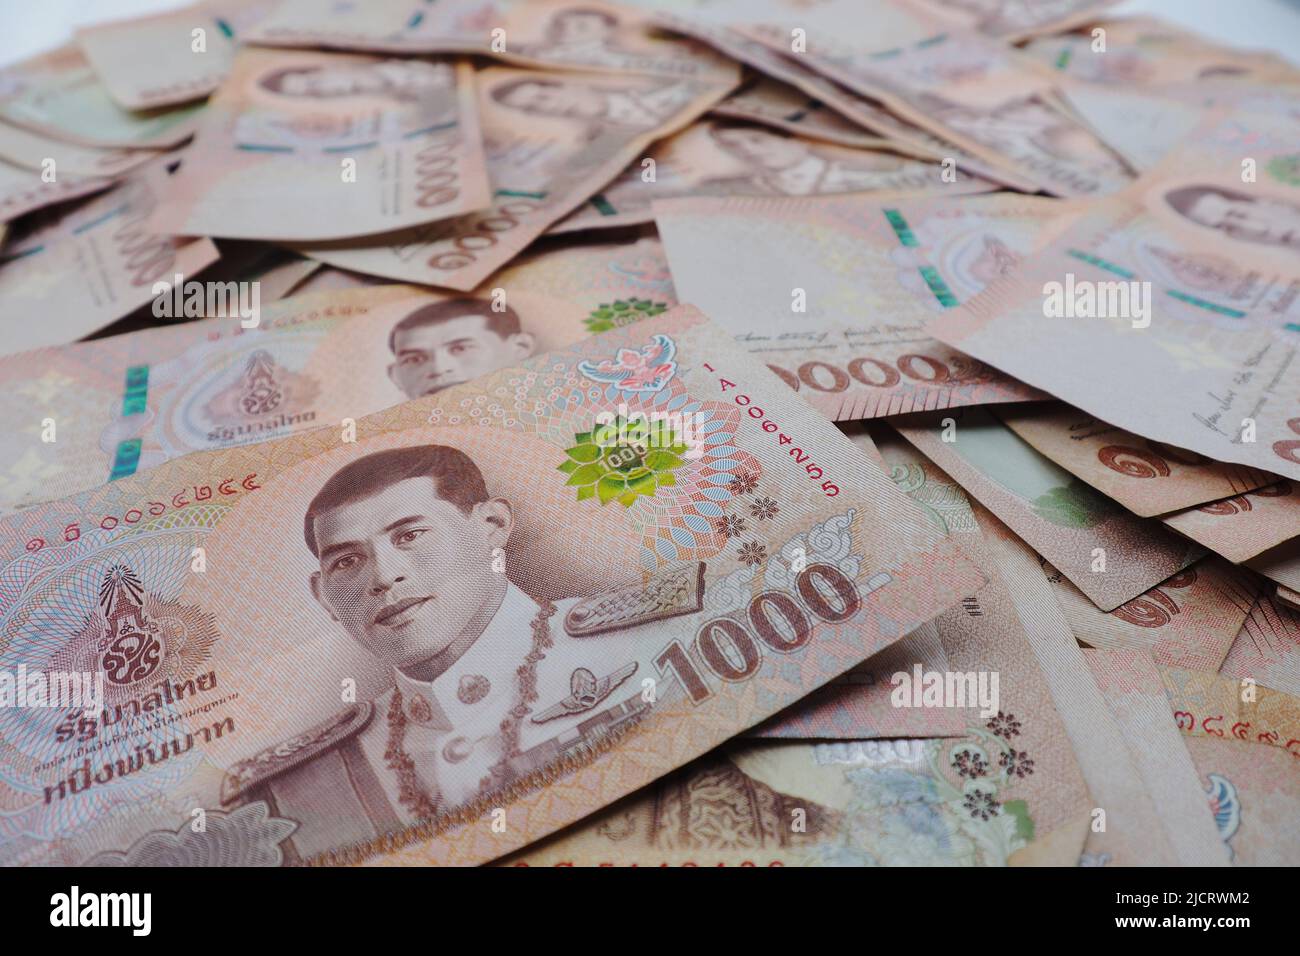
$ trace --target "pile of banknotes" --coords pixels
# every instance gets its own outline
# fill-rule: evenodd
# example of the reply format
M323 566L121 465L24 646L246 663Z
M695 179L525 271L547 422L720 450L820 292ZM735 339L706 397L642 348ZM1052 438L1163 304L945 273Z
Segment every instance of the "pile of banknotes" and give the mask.
M1300 67L1088 0L528 0L208 0L169 13L85 28L64 46L0 70L0 863L93 865L1250 865L1300 862Z

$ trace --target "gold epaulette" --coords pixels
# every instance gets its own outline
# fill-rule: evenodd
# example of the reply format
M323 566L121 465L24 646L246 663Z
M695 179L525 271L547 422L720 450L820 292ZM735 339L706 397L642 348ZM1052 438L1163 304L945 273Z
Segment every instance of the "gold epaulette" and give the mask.
M330 747L356 734L367 725L373 713L373 704L364 702L349 707L325 721L290 739L269 747L246 759L239 761L230 767L221 784L221 802L224 807L237 801L241 794L279 774L302 764L318 755Z

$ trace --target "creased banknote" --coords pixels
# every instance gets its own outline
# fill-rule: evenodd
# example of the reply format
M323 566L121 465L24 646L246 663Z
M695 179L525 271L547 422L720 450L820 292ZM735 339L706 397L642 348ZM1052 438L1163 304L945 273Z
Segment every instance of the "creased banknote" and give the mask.
M790 84L765 76L760 76L718 104L712 111L714 115L762 124L811 139L864 149L899 149L901 144L894 140L871 134L839 113Z
M1153 588L1109 612L1102 611L1044 559L1040 562L1076 638L1085 645L1108 650L1135 650L1149 654L1158 665L1218 672L1260 595L1258 580L1242 569L1212 555L1180 571Z
M0 70L0 119L70 142L88 146L132 148L168 148L179 144L192 135L198 120L200 105L187 105L172 109L131 111L114 102L79 48L71 44Z
M732 28L700 19L659 13L656 21L667 29L697 38L769 77L786 83L825 104L849 120L863 128L895 142L900 150L913 155L941 160L952 159L957 165L984 178L1026 191L1036 191L1034 182L1009 170L1005 163L991 162L946 139L901 118L873 99L858 94Z
M275 0L208 0L177 10L134 19L110 21L81 28L76 33L77 43L113 100L125 109L137 111L176 105L205 97L214 91L227 76L235 54L237 35L276 6Z
M903 118L957 144L991 164L1000 165L1052 195L1064 197L1101 196L1124 188L1131 178L1123 163L1087 128L1053 104L1050 78L1019 60L1015 51L996 41L972 34L941 32L888 49L864 51L845 41L835 30L806 38L806 51L796 54L801 62L864 96L874 97ZM740 32L784 54L791 53L791 33L778 27L757 24Z
M311 862L476 863L502 855L609 804L783 708L980 588L984 575L850 442L688 306L354 422L231 450L196 453L70 499L32 508L0 521L7 587L0 610L8 669L100 673L102 698L76 708L7 708L0 716L5 759L4 857L9 863ZM1043 831L1079 818L1074 788L1063 793L1034 780L1058 810ZM971 802L1000 817L997 781L1012 776L1007 767ZM757 500L769 516L740 534L731 520ZM1045 701L1029 705L1049 739L1061 739ZM1004 839L1028 833L1010 809ZM204 832L189 827L195 808L207 811Z
M555 233L621 226L653 220L652 202L676 198L708 196L781 196L800 197L846 193L893 192L952 196L995 190L994 184L959 172L947 181L939 164L890 152L870 151L816 142L750 124L705 120L655 145L646 157L634 162L599 193L548 231Z
M1245 562L1300 536L1300 484L1287 478L1248 492L1211 502L1165 516L1161 519L1165 525L1235 562Z
M1177 729L1161 676L1151 658L1141 652L1087 649L1081 652L1100 692L1123 733L1141 781L1160 807L1160 824L1172 847L1179 865L1228 866L1231 857L1215 822L1210 799L1202 786L1184 740ZM1103 851L1089 863L1102 866L1112 862Z
M611 74L534 72L490 67L475 76L486 151L487 173L494 191L492 206L481 213L357 241L299 246L300 252L338 267L404 281L469 290L513 258L556 221L611 181L653 141L685 127L729 92L736 79L721 83Z
M1271 239L1285 241L1289 214L1300 224L1300 208L1279 196L1300 190L1262 174L1255 198L1227 199L1207 186L1169 187L1165 214L1157 215L1120 200L1100 200L1004 281L990 284L981 295L929 322L935 337L1122 429L1215 459L1300 478L1300 408L1295 397L1300 376L1293 329L1300 317L1295 253L1286 273L1274 270L1265 256L1243 254L1237 242L1214 238L1209 228L1194 232L1174 206L1184 207L1201 217L1219 216L1224 229L1249 229L1261 251ZM1268 160L1264 149L1253 148L1263 170Z
M1118 0L974 0L906 0L912 5L943 22L1004 40L1013 41L1039 34L1062 31L1096 20L1106 7L1114 4Z
M473 70L468 64L422 59L405 60L294 51L246 49L237 56L229 79L207 107L201 127L155 218L155 228L176 234L221 236L268 240L322 240L374 234L459 216L489 206L491 195L478 121Z
M44 183L51 176L56 184L61 176L84 177L117 177L149 162L158 155L154 150L103 149L64 142L53 137L0 121L0 159L17 166L47 174L38 181ZM38 182L37 177L32 177L32 186Z
M586 246L531 255L494 277L493 286L468 295L449 295L407 286L314 294L263 305L256 328L241 318L207 319L0 359L0 404L18 425L0 452L0 507L17 507L72 494L194 451L231 448L353 419L464 382L527 357L566 346L587 335L624 326L662 313L677 303L659 245L651 239L631 244ZM57 441L42 441L48 420L55 423Z
M932 316L971 297L1034 249L1061 211L1052 201L1031 197L999 195L964 199L860 196L801 199L738 198L673 200L655 204L656 219L682 300L699 305L818 409L835 420L871 418L919 410L1039 398L1041 394L928 337L925 326Z
M581 0L439 0L438 4L408 0L368 0L363 4L340 4L331 0L287 0L249 32L248 41L279 46L309 46L405 54L468 53L489 56L522 66L638 73L679 78L728 77L732 65L704 46L664 36L650 27L648 13L624 6Z
M40 209L101 191L112 185L113 179L98 176L92 177L79 177L71 174L56 178L53 182L45 181L38 172L0 160L0 222L8 222Z
M978 509L988 544L1018 611L1085 779L1092 802L1085 851L1078 861L1082 865L1174 865L1180 862L1206 862L1202 852L1185 861L1186 846L1176 832L1186 825L1181 821L1166 820L1157 794L1150 792L1138 764L1143 757L1128 749L1126 728L1116 719L1094 680L1081 679L1089 670L1083 650L1079 647L1041 569L1038 555L999 520ZM1205 842L1192 847L1207 851Z
M969 408L918 416L893 423L901 434L955 479L972 496L1001 519L1048 560L1103 611L1111 611L1170 577L1204 555L1203 549L1167 531L1151 519L1139 519L1035 451L985 409Z
M1297 609L1268 594L1261 594L1252 607L1219 670L1220 675L1240 680L1247 678L1295 697L1300 697L1300 614Z
M1139 516L1154 516L1254 491L1277 482L1277 476L1253 468L1217 461L1118 429L1062 402L1000 407L994 410L1002 422L1037 451Z
M154 299L158 282L170 284L176 274L194 275L218 259L219 251L209 238L183 239L157 234L147 225L168 176L166 165L157 163L131 174L120 186L10 238L0 260L0 355L9 355L47 346L68 343L100 329ZM23 413L17 421L41 422Z

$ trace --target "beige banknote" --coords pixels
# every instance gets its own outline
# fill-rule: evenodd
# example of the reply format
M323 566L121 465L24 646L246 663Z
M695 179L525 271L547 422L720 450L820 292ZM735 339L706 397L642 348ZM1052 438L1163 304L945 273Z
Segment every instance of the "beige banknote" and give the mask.
M1210 800L1202 786L1193 760L1175 722L1162 679L1152 659L1141 651L1085 650L1081 652L1092 678L1123 733L1125 744L1146 788L1159 805L1161 830L1167 835L1179 866L1226 866L1231 856L1220 834ZM1103 849L1087 862L1096 866L1114 862Z
M1108 650L1136 650L1149 654L1156 663L1167 666L1216 672L1220 669L1261 594L1258 579L1221 558L1210 555L1111 611L1103 612L1046 560L1040 562L1076 638L1088 646Z
M488 56L522 66L638 73L679 78L727 77L733 68L722 57L700 45L665 36L651 27L648 12L625 6L587 0L439 0L438 4L411 0L368 0L363 4L340 4L331 0L287 0L249 32L249 42L281 46L309 46L403 54L468 53Z
M300 252L334 266L397 280L467 290L474 288L560 219L610 182L654 141L684 128L727 94L738 79L738 74L723 82L613 74L539 72L493 67L476 74L488 176L493 190L492 204L483 212L360 240L295 246Z
M9 833L2 855L7 863L316 862L477 863L512 851L609 804L770 716L980 588L984 575L839 433L689 306L680 308L370 417L237 449L197 453L73 498L29 509L0 521L9 588L4 598L6 663L32 672L92 674L103 694L75 708L9 708L0 714ZM719 530L726 518L761 497L779 506L754 532L732 539ZM1062 751L1054 770L1025 783L1055 793L1061 821L1080 822L1053 785L1071 771ZM1025 701L1045 742L1061 737L1046 700ZM977 801L993 814L1005 768ZM983 730L989 758L1014 744ZM802 459L788 453L781 435L799 441ZM196 808L205 810L205 830L190 827Z
M52 182L57 182L60 176L85 177L116 177L146 164L157 156L157 152L150 150L104 149L68 143L32 130L0 122L0 160L27 169L39 171Z
M1300 536L1300 483L1285 479L1242 494L1207 503L1162 517L1164 524L1234 562L1244 562L1264 555L1272 549Z
M1278 601L1294 609L1300 609L1300 593L1283 585L1278 585L1276 589L1276 596Z
M473 69L466 63L420 59L396 59L295 51L246 49L237 56L230 76L206 109L203 123L155 218L154 227L170 233L268 240L324 240L373 234L457 217L488 206L491 196L476 108Z
M893 141L899 150L923 158L950 159L960 167L992 181L1029 192L1038 190L1033 181L1008 169L1004 163L992 162L889 111L876 100L851 91L792 59L724 24L711 23L697 16L690 17L659 13L656 21L666 29L696 38L769 77L788 84L819 101L862 128ZM811 10L800 11L800 20Z
M88 146L131 148L169 148L192 136L202 107L195 105L144 111L130 111L114 102L79 48L71 44L0 70L0 119L70 142Z
M699 305L818 409L835 420L870 418L919 410L1043 397L1040 393L932 340L925 330L930 317L968 299L1034 249L1060 212L1055 202L1041 198L999 195L964 199L855 196L796 199L747 198L674 200L655 204L656 219L682 299Z
M1221 675L1239 680L1247 678L1300 698L1300 613L1300 609L1279 597L1261 594L1245 620L1219 670Z
M1087 826L1088 799L1079 770L1059 729L1048 735L1044 727L1061 723L1048 702L1034 700L1043 710L1022 709L1010 722L973 725L962 738L810 742L794 741L730 744L563 832L502 860L501 866L846 866L1072 866L1077 862Z
M985 555L979 525L963 490L940 469L897 436L884 435L878 448L862 430L847 432L856 446L872 459L883 452L882 467L942 533L957 536L985 568L990 580L983 588L914 633L897 642L752 731L749 736L777 738L870 739L885 737L947 737L964 735L967 726L988 721L996 715L1001 688L1015 687L1038 679L1037 664L1005 587ZM953 699L942 695L951 683Z
M0 160L0 222L9 222L34 211L102 191L112 185L113 180L102 176L82 177L66 174L48 182L38 171Z
M131 174L122 184L10 240L4 254L12 257L0 261L0 312L3 334L0 338L0 356L72 342L103 327L151 301L158 292L157 283L173 283L175 275L193 276L218 259L219 252L210 239L181 239L156 233L147 225L168 175L166 167L157 163Z
M1295 866L1300 856L1300 832L1294 824L1300 816L1300 764L1294 756L1271 747L1212 737L1195 737L1183 741L1199 774L1221 838L1228 848L1232 864L1236 866Z
M901 434L961 484L965 491L1000 518L1071 581L1102 611L1111 611L1152 588L1204 555L1203 549L1170 532L1151 519L1139 519L1033 449L985 409L967 408L944 413L931 413L893 422Z
M1251 76L1272 82L1287 79L1295 70L1280 55L1264 50L1245 51L1215 44L1166 20L1142 17L1100 20L1082 32L1031 39L1023 48L1028 56L1068 78L1120 89L1140 89L1168 83L1189 82L1231 76Z
M494 277L493 287L457 297L404 286L323 292L275 303L265 294L255 328L242 319L208 319L0 359L0 403L19 425L0 453L0 507L19 507L85 490L193 451L230 448L353 419L470 379L535 354L566 346L587 335L625 326L661 313L677 303L658 243L595 244L530 256ZM43 441L44 423L54 422L57 441Z
M1125 188L1131 177L1124 163L1090 131L1053 103L1051 78L1019 60L1017 53L996 40L967 33L936 33L886 50L862 51L833 30L805 36L799 52L792 52L791 33L777 26L760 25L744 28L743 33L781 53L796 56L803 63L864 96L875 97L901 117L1034 184L1039 189L1060 197L1101 196Z
M996 190L993 184L958 171L949 182L940 164L891 152L871 151L822 143L747 123L704 120L659 143L584 204L549 230L553 234L652 221L651 202L685 197L708 196L778 196L801 197L849 193L900 192L952 196Z
M973 0L906 0L912 5L940 21L963 30L970 30L1008 41L1015 41L1039 34L1054 33L1094 21L1118 0Z
M789 84L766 76L760 76L718 104L712 111L714 115L763 124L808 138L863 149L878 149L899 148L897 141L870 133L823 103Z
M994 410L1003 423L1042 454L1139 516L1154 516L1260 489L1277 481L1277 476L1250 467L1215 461L1191 452L1152 441L1110 425L1062 402L1022 406L1004 406Z
M1086 679L1088 665L1041 569L1039 555L992 514L978 508L986 545L1013 601L1077 761L1083 773L1091 803L1088 816L1085 851L1077 862L1088 865L1106 859L1121 865L1173 865L1180 860L1179 846L1162 819L1162 808L1141 777L1136 758L1126 747L1124 729L1115 719L1094 682Z
M1098 202L1021 266L1015 277L988 286L980 296L930 322L929 331L942 341L1046 391L1112 425L1214 459L1300 478L1300 409L1294 397L1300 377L1292 325L1300 324L1300 299L1293 294L1298 274L1293 252L1288 272L1275 270L1264 257L1240 252L1228 238L1220 240L1174 220L1117 199ZM1300 206L1261 200L1260 213L1267 235L1285 236L1287 208L1300 224ZM1300 192L1296 187L1265 184L1267 154L1251 147L1260 157L1260 192Z
M1194 670L1158 667L1172 709L1176 725L1187 737L1207 737L1231 739L1274 747L1300 759L1300 699L1279 689L1267 686L1253 676L1240 678Z
M181 9L134 19L109 21L84 27L76 31L76 42L114 101L127 110L140 111L179 104L209 96L228 75L235 53L236 36L277 6L273 0L208 0Z

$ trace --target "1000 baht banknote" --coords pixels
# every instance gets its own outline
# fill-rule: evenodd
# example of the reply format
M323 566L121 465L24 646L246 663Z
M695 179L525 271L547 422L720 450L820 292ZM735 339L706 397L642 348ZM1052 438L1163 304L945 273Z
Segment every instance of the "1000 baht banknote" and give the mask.
M0 715L6 863L282 863L363 860L387 853L392 862L475 863L507 853L624 796L792 703L980 588L985 579L974 563L845 438L693 309L686 306L355 422L235 449L196 453L81 495L26 510L0 521L2 664L7 671L83 677L82 684L60 681L58 705L6 708Z

